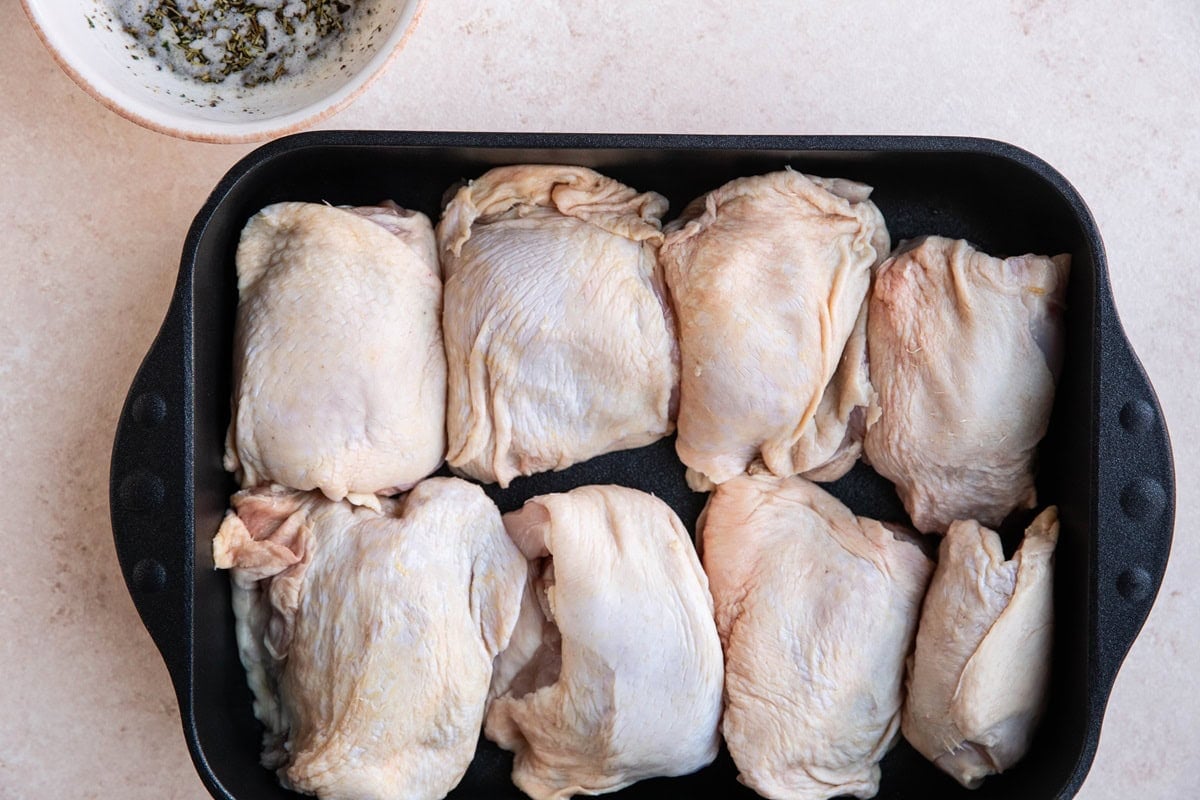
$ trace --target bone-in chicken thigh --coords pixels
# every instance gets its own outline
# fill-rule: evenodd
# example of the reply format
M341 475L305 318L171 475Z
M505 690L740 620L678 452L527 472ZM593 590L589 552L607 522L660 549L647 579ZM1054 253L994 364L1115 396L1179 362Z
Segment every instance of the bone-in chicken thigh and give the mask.
M878 792L881 760L898 738L905 664L916 630L921 600L933 566L913 540L914 534L893 531L876 521L856 516L838 500L807 480L760 475L737 477L720 485L710 498L700 524L703 563L710 580L726 669L723 733L743 783L773 800L818 800L844 795L868 798Z
M236 255L239 294L234 353L234 409L227 442L226 467L239 473L243 488L276 483L303 490L318 489L332 500L346 499L379 508L377 496L406 489L436 469L444 458L445 360L440 329L441 285L432 228L426 216L390 205L349 209L309 203L287 202L266 207L245 225Z
M998 534L972 521L955 521L941 544L939 562L925 601L911 665L902 725L904 736L916 749L968 788L976 788L986 776L1006 770L1027 752L1046 703L1053 641L1053 566L1059 526L1055 506L1039 515L1027 530L1024 541L1013 559L1006 562Z
M930 237L906 243L878 270L869 305L868 341L871 379L879 402L865 435L864 452L872 467L893 482L915 526L921 531L944 533L952 521L971 519L996 528L1013 509L1035 506L1034 463L1037 445L1046 433L1064 348L1063 312L1070 257L1025 255L1004 259L990 257L960 240Z
M494 169L461 189L448 204L438 228L438 242L446 275L444 329L449 371L447 422L450 467L478 480L506 485L516 476L563 468L606 452L646 445L671 432L678 373L677 344L655 254L661 241L660 218L667 208L665 199L654 193L643 194L585 168L529 165Z
M232 569L239 650L255 697L255 712L266 728L263 761L290 788L328 798L363 800L437 800L457 784L472 759L480 733L495 655L507 644L516 621L527 576L527 563L505 533L498 510L479 488L458 479L431 478L400 500L382 500L382 512L279 488L240 491L213 544L216 566Z
M890 241L881 213L868 199L872 188L855 182L812 177L788 170L761 176L738 179L696 200L670 228L660 254L679 325L681 378L677 449L694 489L708 488L749 470L785 476L802 473L815 480L833 480L848 471L859 454L862 415L871 398L865 359L865 303L873 267L886 257Z
M505 515L504 524L521 551L532 560L531 582L510 647L497 659L495 689L498 695L488 714L485 735L515 754L514 783L536 800L614 791L643 778L688 774L710 763L718 752L722 685L722 659L707 582L685 527L666 504L646 493L618 486L592 486L533 498L521 510Z

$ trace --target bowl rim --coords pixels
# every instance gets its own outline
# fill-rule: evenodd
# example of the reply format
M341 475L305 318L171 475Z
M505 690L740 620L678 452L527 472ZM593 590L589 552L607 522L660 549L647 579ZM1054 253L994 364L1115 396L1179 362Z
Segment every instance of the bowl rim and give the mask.
M329 96L275 118L289 121L272 124L272 119L243 124L250 129L235 133L240 123L216 127L203 123L194 128L187 128L158 121L135 111L124 104L120 97L102 91L92 83L66 53L55 44L42 24L39 11L35 10L36 0L20 0L21 7L40 41L56 63L76 85L109 110L144 128L185 140L219 144L239 144L261 142L301 131L321 122L347 107L366 91L388 68L408 42L419 23L429 0L411 0L413 9L403 32L382 61L365 75L352 78L361 82L341 98L329 103Z

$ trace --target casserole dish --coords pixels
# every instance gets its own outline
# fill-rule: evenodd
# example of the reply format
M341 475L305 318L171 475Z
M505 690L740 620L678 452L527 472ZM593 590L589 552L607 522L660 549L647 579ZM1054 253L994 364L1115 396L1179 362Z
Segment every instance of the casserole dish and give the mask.
M565 163L587 165L640 190L656 190L669 198L674 214L703 192L736 177L792 166L798 170L870 183L894 241L928 233L969 239L990 253L1071 253L1073 262L1067 300L1065 362L1049 430L1041 448L1038 488L1041 505L1058 504L1061 524L1056 571L1056 632L1051 701L1029 755L1013 769L969 793L902 742L883 761L882 800L920 797L1066 798L1078 791L1094 756L1106 702L1120 664L1146 618L1165 570L1172 537L1175 488L1168 434L1153 389L1122 332L1114 307L1101 238L1081 198L1061 175L1033 155L996 141L937 137L758 137L352 132L318 132L279 139L249 154L222 179L196 218L184 245L176 291L162 328L133 382L116 434L111 471L111 510L116 549L131 595L171 674L186 738L200 776L215 797L260 800L292 797L258 761L261 734L236 648L227 574L213 570L211 542L235 485L221 464L230 405L232 339L237 298L234 254L241 227L259 208L285 199L362 205L388 198L437 218L446 188L501 163ZM591 483L620 483L653 492L671 504L692 529L706 496L689 492L670 437L644 449L606 455L562 472L519 479L507 490L488 489L505 512L534 495ZM723 753L716 763L691 777L645 781L622 791L623 796L755 795L736 781L732 761ZM829 489L858 513L886 520L906 518L890 484L862 463ZM484 741L454 798L523 797L510 781L511 756Z

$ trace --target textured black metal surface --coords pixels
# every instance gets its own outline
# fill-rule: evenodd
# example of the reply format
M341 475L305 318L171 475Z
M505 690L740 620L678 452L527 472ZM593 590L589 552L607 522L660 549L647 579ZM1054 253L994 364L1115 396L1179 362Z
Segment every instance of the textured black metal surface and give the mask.
M158 338L134 381L116 436L111 473L112 520L118 556L139 613L162 653L176 687L185 734L199 773L215 797L253 800L290 797L257 762L260 734L236 652L226 575L213 570L209 545L234 485L220 464L229 416L230 364L236 292L233 256L239 230L251 214L268 203L286 199L361 204L388 198L436 217L445 188L497 164L542 162L587 164L638 188L665 193L675 214L695 196L732 178L792 166L803 171L870 182L894 240L930 233L967 238L993 254L1070 252L1074 261L1068 297L1066 363L1041 461L1038 486L1042 502L1059 504L1062 527L1056 570L1057 631L1052 701L1031 753L1020 765L969 794L902 743L885 760L880 798L1049 798L1073 796L1090 766L1111 684L1155 597L1170 549L1175 495L1169 440L1153 390L1120 329L1109 288L1102 245L1089 213L1070 185L1044 162L1011 146L984 140L931 137L754 137L323 132L284 138L256 150L226 174L194 221L184 249L175 297ZM670 440L639 450L605 456L562 472L517 480L508 491L488 490L505 511L533 495L590 483L621 483L653 492L671 504L691 527L705 498L688 490ZM644 781L620 793L631 798L708 794L751 797L724 753L716 764L690 777ZM891 485L862 464L830 489L859 513L889 520L905 519ZM484 741L455 798L521 797L507 778L512 759ZM1010 545L1029 516L1016 515L1003 530Z

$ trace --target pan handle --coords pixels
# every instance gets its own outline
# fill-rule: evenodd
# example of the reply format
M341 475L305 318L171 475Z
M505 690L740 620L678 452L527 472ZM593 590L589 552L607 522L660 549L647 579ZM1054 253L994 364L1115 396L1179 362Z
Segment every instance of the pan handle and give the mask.
M161 653L174 679L182 674L190 647L193 519L191 436L192 421L191 402L185 370L190 368L190 317L186 292L176 293L159 333L141 365L129 391L117 427L110 468L110 508L115 547L127 587L144 624Z
M1124 333L1114 308L1108 303L1100 303L1101 328L1099 430L1097 582L1098 623L1097 634L1102 685L1110 688L1123 661L1144 623L1157 594L1165 572L1173 536L1175 505L1175 482L1171 447L1165 420L1150 381Z

